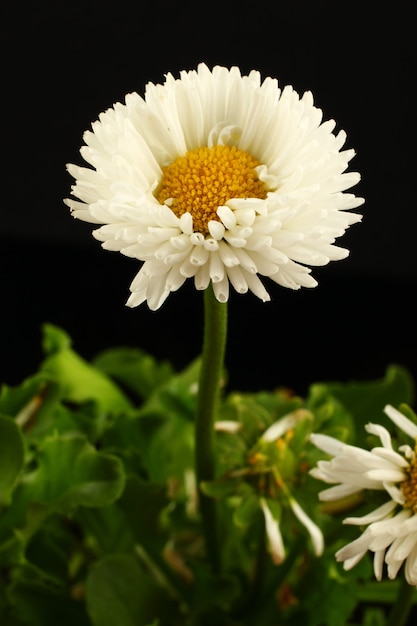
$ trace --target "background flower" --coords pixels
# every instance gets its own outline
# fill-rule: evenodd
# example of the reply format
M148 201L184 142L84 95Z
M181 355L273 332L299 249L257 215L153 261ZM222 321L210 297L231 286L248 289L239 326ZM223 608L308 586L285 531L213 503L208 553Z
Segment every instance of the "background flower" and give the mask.
M334 245L335 239L362 216L348 211L364 201L345 191L359 181L359 174L345 172L354 150L342 150L346 137L344 131L334 134L335 121L322 122L322 111L314 106L311 92L300 97L289 85L281 91L276 80L268 78L261 82L260 73L255 71L243 77L238 68L216 67L211 71L202 63L196 71L181 72L179 80L168 74L163 85L147 84L144 100L136 92L126 96L125 104L118 104L101 115L85 135L81 154L91 168L68 165L69 171L76 180L71 192L78 200L66 199L74 217L103 226L93 232L105 249L118 251L144 262L130 289L129 307L146 301L151 309L159 308L171 291L177 290L188 278L193 278L197 289L204 289L211 283L218 301L228 301L230 283L239 294L251 291L265 302L270 298L258 275L267 276L279 284L293 289L316 286L309 266L325 265L330 261L344 258L349 252Z
M319 496L322 501L331 501L338 500L367 489L385 491L389 499L369 513L360 517L347 517L343 523L367 527L360 537L336 552L336 559L344 562L344 568L348 570L355 566L369 550L374 553L374 571L377 579L381 581L385 561L389 578L395 578L402 564L405 563L405 575L409 584L417 586L417 462L415 450L417 438L417 425L392 406L387 404L385 411L388 417L407 435L413 439L413 447L406 445L399 446L397 451L393 447L391 437L385 426L370 423L366 427L367 432L378 437L382 445L373 448L369 451L355 446L345 444L332 437L321 434L311 434L312 443L333 457L330 461L323 460L310 472L313 477L335 485L321 492Z

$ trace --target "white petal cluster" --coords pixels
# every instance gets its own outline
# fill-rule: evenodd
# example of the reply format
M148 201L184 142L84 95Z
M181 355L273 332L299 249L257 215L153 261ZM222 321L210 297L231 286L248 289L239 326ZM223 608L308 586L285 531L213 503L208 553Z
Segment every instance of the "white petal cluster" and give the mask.
M366 431L380 439L382 445L369 450L345 444L331 437L320 434L311 434L311 440L314 445L334 458L320 461L310 473L314 477L334 486L328 488L318 494L322 501L335 501L366 489L385 491L388 498L386 502L367 515L359 517L347 517L343 523L367 527L361 536L336 552L336 560L344 562L344 568L348 570L355 566L369 550L374 553L374 571L377 579L381 580L385 563L389 579L395 578L403 563L406 579L410 585L417 585L417 517L415 509L407 504L401 484L408 480L415 458L414 448L417 438L417 426L391 405L386 405L385 412L388 416L402 431L413 439L413 447L406 445L394 450L390 434L385 427L375 424L367 424Z
M318 266L347 256L348 251L333 244L352 223L359 222L362 216L348 211L364 201L345 191L359 182L359 173L345 171L355 151L343 148L346 138L343 130L334 135L335 121L322 122L322 111L314 106L311 92L306 92L301 98L289 85L281 90L275 79L267 78L262 82L258 71L242 76L238 68L214 67L212 71L203 63L194 71L183 71L177 80L169 73L162 85L147 84L144 99L134 92L103 113L85 134L81 155L90 167L67 166L76 183L72 186L73 198L65 200L75 217L101 226L93 232L105 249L119 252L144 262L132 285L128 306L136 306L146 301L151 309L158 309L169 294L179 288L187 278L193 278L196 289L205 289L211 283L218 301L228 300L230 283L238 293L252 292L265 301L271 299L258 276L266 276L282 286L294 289L316 286L309 266ZM217 209L218 220L209 222L209 235L194 231L192 215L188 212L177 218L167 202L160 204L154 195L163 174L162 169L192 150L216 144L234 146L250 154L260 162L257 173L268 191L266 198L233 198Z

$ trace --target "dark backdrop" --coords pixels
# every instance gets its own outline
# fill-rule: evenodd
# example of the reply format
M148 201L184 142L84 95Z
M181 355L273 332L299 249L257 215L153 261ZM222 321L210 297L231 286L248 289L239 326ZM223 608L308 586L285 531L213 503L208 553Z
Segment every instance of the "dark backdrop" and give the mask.
M138 269L137 263L120 255L103 251L91 235L91 225L73 220L61 199L69 194L71 179L64 169L67 162L82 162L78 154L83 132L100 113L132 90L142 94L146 81L161 82L165 73L194 68L197 63L239 65L244 73L254 68L278 78L280 85L291 84L300 92L311 90L325 118L332 118L348 133L348 145L358 152L351 166L362 173L362 182L353 191L366 198L363 223L352 227L339 243L351 249L350 258L313 271L320 284L316 289L293 292L271 286L272 303L262 304L252 295L231 297L227 362L233 388L258 389L286 383L301 392L311 379L346 379L381 376L390 362L401 362L417 375L415 344L415 293L417 288L415 178L415 98L413 94L416 65L415 28L410 3L376 4L374 11L364 2L311 1L218 2L104 2L96 0L37 0L2 8L0 57L2 88L2 213L0 239L2 278L2 307L0 380L12 384L34 371L40 358L40 327L45 320L64 327L73 337L75 348L88 358L108 345L138 345L181 367L201 351L201 296L189 284L172 296L159 312L150 312L146 306L132 310L125 308L129 284Z

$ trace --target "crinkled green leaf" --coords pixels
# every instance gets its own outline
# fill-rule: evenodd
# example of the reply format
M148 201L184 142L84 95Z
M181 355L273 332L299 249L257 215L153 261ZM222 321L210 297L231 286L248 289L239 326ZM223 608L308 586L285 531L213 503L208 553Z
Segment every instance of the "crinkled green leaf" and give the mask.
M83 603L72 598L68 589L55 585L48 580L40 577L34 568L22 567L13 572L13 580L8 591L9 609L13 617L23 626L51 626L57 624L61 626L91 626Z
M295 594L301 600L290 611L291 617L287 622L293 626L300 624L308 624L308 626L322 626L326 624L333 626L345 626L357 603L357 582L352 578L340 576L333 562L334 556L326 558L316 559L311 564L309 570L304 577L300 576L296 584Z
M64 350L46 359L42 365L42 370L48 373L60 384L62 391L62 396L65 400L77 403L83 403L91 401L95 401L102 410L113 412L129 410L132 406L130 402L122 391L100 371L95 369L74 352L70 350Z
M198 359L193 362L185 369L169 379L165 384L159 386L144 404L141 410L141 415L149 417L162 417L165 419L170 419L172 415L194 422L197 396L197 387L200 368L200 360Z
M216 624L220 622L218 610L229 611L238 597L241 587L236 577L228 574L219 574L215 575L206 568L198 570L193 597L193 609L202 616L200 624Z
M7 569L24 560L24 546L23 541L13 530L13 528L8 528L9 532L7 534L3 532L0 538L0 570L6 571Z
M72 567L72 563L77 557L73 558L77 551L77 544L75 537L78 539L80 533L74 533L75 525L61 515L55 514L49 514L42 523L28 538L25 549L25 561L30 564L53 584L60 586L66 586Z
M132 404L124 393L109 377L82 358L68 346L68 341L60 343L54 339L52 343L56 349L49 354L41 365L41 371L49 374L51 378L59 383L61 390L62 397L67 401L78 403L93 401L104 411L111 412L125 411L132 408ZM45 330L48 339L51 332L56 333L55 327L47 326Z
M215 480L202 482L201 487L202 492L211 497L220 499L237 494L242 484L242 476L236 477L221 476L221 477Z
M385 612L382 608L378 607L371 607L364 610L364 616L362 622L362 626L387 626L387 621L386 617Z
M168 500L165 486L146 481L137 476L132 475L127 477L125 488L122 495L118 501L118 505L123 511L126 517L127 524L140 544L147 545L157 545L161 547L166 539L160 528L160 516L162 511L168 503Z
M18 620L15 616L10 615L10 608L8 604L7 599L6 590L0 587L0 622L1 626L22 626L22 622Z
M245 528L251 526L256 518L259 516L260 510L259 500L258 496L254 493L248 493L248 496L243 497L240 503L236 508L233 515L233 520L236 525L240 528Z
M150 441L146 457L146 466L150 479L156 482L163 483L169 480L176 480L183 481L186 470L192 470L194 466L194 425L186 420L173 417L159 427Z
M166 624L174 624L174 604L166 592L139 563L134 556L125 554L114 554L103 558L92 567L88 575L85 588L87 609L93 626L146 626L156 618L169 618Z
M43 372L29 378L20 385L13 387L3 386L0 398L0 411L14 418L21 428L29 445L39 442L46 436L54 432L81 431L87 435L94 442L108 424L104 421L110 417L96 406L94 401L79 406L75 405L68 405L62 397L62 390L59 383L51 379L50 374Z
M103 452L99 452L90 444L85 436L78 434L56 434L47 438L40 449L38 461L39 467L30 477L28 485L31 490L31 498L50 505L54 510L65 512L70 511L79 506L105 506L111 503L119 497L123 489L125 480L123 465L118 457Z
M44 353L49 355L65 350L72 348L72 342L71 338L66 331L55 325L46 322L42 327L42 346Z
M333 398L340 402L353 418L355 429L355 445L362 445L366 437L364 427L367 422L374 422L385 426L392 432L392 423L383 411L386 404L398 405L402 403L412 404L414 397L415 389L414 382L409 372L405 368L395 365L387 368L385 376L380 379L368 381L353 381L342 383L336 382L315 384L310 389L310 398L324 397Z
M103 413L99 411L94 403L80 407L69 407L62 401L60 387L55 381L51 381L48 374L41 374L27 381L19 387L4 389L3 403L9 410L9 414L14 416L21 427L28 445L35 444L41 441L47 436L56 431L61 433L69 431L74 432L79 430L89 436L93 441L100 429L100 424L103 420Z
M125 388L143 398L149 397L154 390L162 384L168 381L174 373L174 369L170 363L166 362L159 363L154 357L144 351L137 348L116 348L105 351L95 357L94 364L98 369L102 371L111 378L115 380Z
M97 554L101 555L108 554L115 552L127 552L132 551L135 544L135 538L133 533L126 521L126 517L117 502L103 507L79 507L73 517L89 538L89 543Z
M2 385L0 395L0 412L7 415L20 419L27 422L30 418L30 413L35 413L39 405L39 402L45 389L50 382L50 376L45 372L38 373L28 378L20 384L15 386ZM26 415L19 416L19 414L26 412Z
M117 450L118 454L123 457L130 467L132 459L140 462L152 481L159 480L165 481L168 477L177 478L179 474L183 474L184 469L192 465L193 429L196 407L196 395L195 386L200 364L196 362L158 387L139 409L120 416L106 427L101 440L104 445Z
M25 444L21 430L14 420L10 417L0 414L0 506L8 502L12 490L24 466Z
M324 386L314 386L310 389L310 393L306 402L308 409L312 411L314 417L312 425L312 431L330 435L342 441L354 440L356 433L356 424L350 411Z

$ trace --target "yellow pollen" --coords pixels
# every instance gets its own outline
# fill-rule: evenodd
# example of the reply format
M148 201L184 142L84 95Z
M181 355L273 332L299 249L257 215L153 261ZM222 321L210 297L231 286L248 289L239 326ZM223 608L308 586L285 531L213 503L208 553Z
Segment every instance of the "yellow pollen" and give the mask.
M248 153L233 146L216 145L212 147L202 147L188 152L163 169L163 175L160 183L154 195L161 204L167 202L171 209L178 217L187 212L191 213L193 220L193 230L206 236L208 232L208 223L212 220L220 221L216 212L218 207L223 205L232 198L254 198L265 199L267 192L265 185L259 179L255 169L261 163Z
M417 456L410 462L410 465L407 471L408 475L407 479L401 483L401 489L405 499L404 507L412 509L417 513ZM417 455L417 444L415 449L416 455Z

